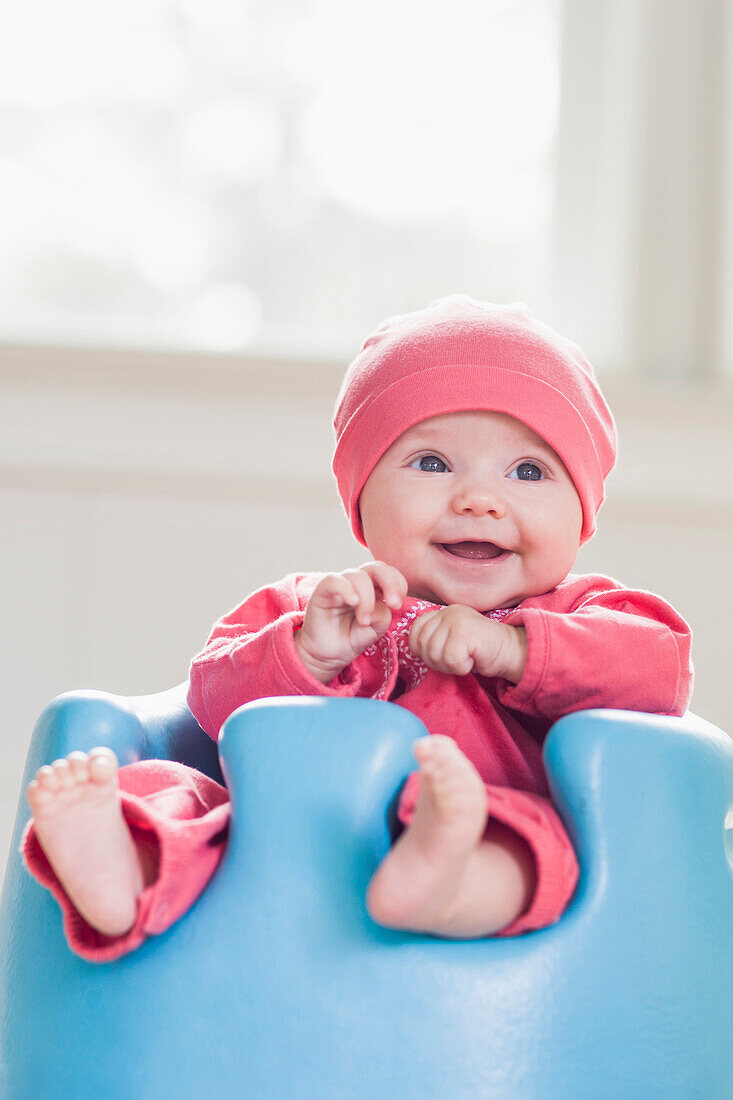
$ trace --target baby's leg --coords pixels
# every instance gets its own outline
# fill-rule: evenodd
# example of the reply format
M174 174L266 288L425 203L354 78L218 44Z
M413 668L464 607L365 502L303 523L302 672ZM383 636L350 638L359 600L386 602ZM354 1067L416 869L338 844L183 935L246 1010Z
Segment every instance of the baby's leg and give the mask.
M123 816L117 780L117 759L111 750L97 747L88 754L77 752L40 769L27 790L27 798L32 811L37 839L55 873L75 907L90 925L106 936L121 936L134 925L137 898L147 884L153 881L154 871L149 857L137 848Z
M480 775L451 738L435 735L417 741L414 751L420 765L420 791L411 824L399 838L371 879L367 894L367 908L375 921L385 926L455 938L478 938L493 934L513 921L528 906L534 887L533 859L527 845L509 829L491 821L487 828L488 800Z

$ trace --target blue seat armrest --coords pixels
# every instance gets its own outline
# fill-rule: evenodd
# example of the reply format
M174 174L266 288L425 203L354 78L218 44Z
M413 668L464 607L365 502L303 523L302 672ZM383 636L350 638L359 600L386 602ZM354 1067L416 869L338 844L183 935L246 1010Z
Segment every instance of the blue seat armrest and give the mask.
M101 691L78 690L65 693L52 700L41 713L33 732L25 769L24 786L32 779L39 767L74 751L87 751L101 745L111 748L122 765L145 759L173 759L197 768L222 783L216 744L202 731L186 705L186 682L167 691L135 697L127 697Z

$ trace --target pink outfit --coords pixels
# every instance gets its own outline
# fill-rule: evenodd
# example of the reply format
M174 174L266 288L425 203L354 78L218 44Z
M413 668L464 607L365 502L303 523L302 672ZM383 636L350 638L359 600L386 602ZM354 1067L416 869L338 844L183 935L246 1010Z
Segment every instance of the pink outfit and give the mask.
M692 691L691 632L686 623L662 598L648 592L629 590L608 577L570 575L553 591L524 600L518 607L486 614L527 631L527 663L519 684L472 674L460 678L428 670L409 650L407 638L413 620L436 605L409 597L394 615L388 632L326 686L313 679L301 663L294 645L294 632L301 626L309 597L323 574L291 575L256 592L216 624L204 649L191 663L189 706L204 730L215 740L226 717L249 700L281 695L359 696L390 700L417 715L431 732L451 735L474 764L485 782L491 817L515 830L528 844L534 856L538 883L527 911L499 934L514 935L555 923L570 900L577 881L577 861L563 825L552 806L542 761L542 743L552 723L564 714L587 708L618 708L681 716ZM146 936L162 932L189 907L213 873L223 850L229 813L226 790L180 764L150 760L120 769L124 814L138 836L157 846L159 875L140 898L135 926L124 936L109 939L92 930L75 911L40 850L31 826L22 844L29 869L54 895L63 909L65 933L73 951L96 962L116 958L137 946ZM416 801L418 776L415 772L407 781L400 800L399 819L408 824Z

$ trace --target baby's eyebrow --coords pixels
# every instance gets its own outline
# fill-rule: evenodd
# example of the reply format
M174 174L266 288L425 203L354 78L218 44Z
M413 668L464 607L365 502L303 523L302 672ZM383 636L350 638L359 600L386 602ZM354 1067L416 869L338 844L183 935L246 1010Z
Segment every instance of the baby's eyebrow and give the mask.
M532 441L521 445L529 451L541 453L549 459L557 459L557 454L550 446L542 441Z

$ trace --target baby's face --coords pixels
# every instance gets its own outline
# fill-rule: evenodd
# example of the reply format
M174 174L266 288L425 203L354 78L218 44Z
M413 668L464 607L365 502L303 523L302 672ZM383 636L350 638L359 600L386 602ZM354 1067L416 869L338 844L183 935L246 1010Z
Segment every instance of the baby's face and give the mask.
M482 611L514 606L527 597L550 591L571 571L578 551L583 516L580 501L570 476L556 453L528 427L507 414L479 411L443 414L423 421L403 433L382 456L364 485L359 504L365 540L374 558L392 564L405 575L410 595L440 604L461 604Z

